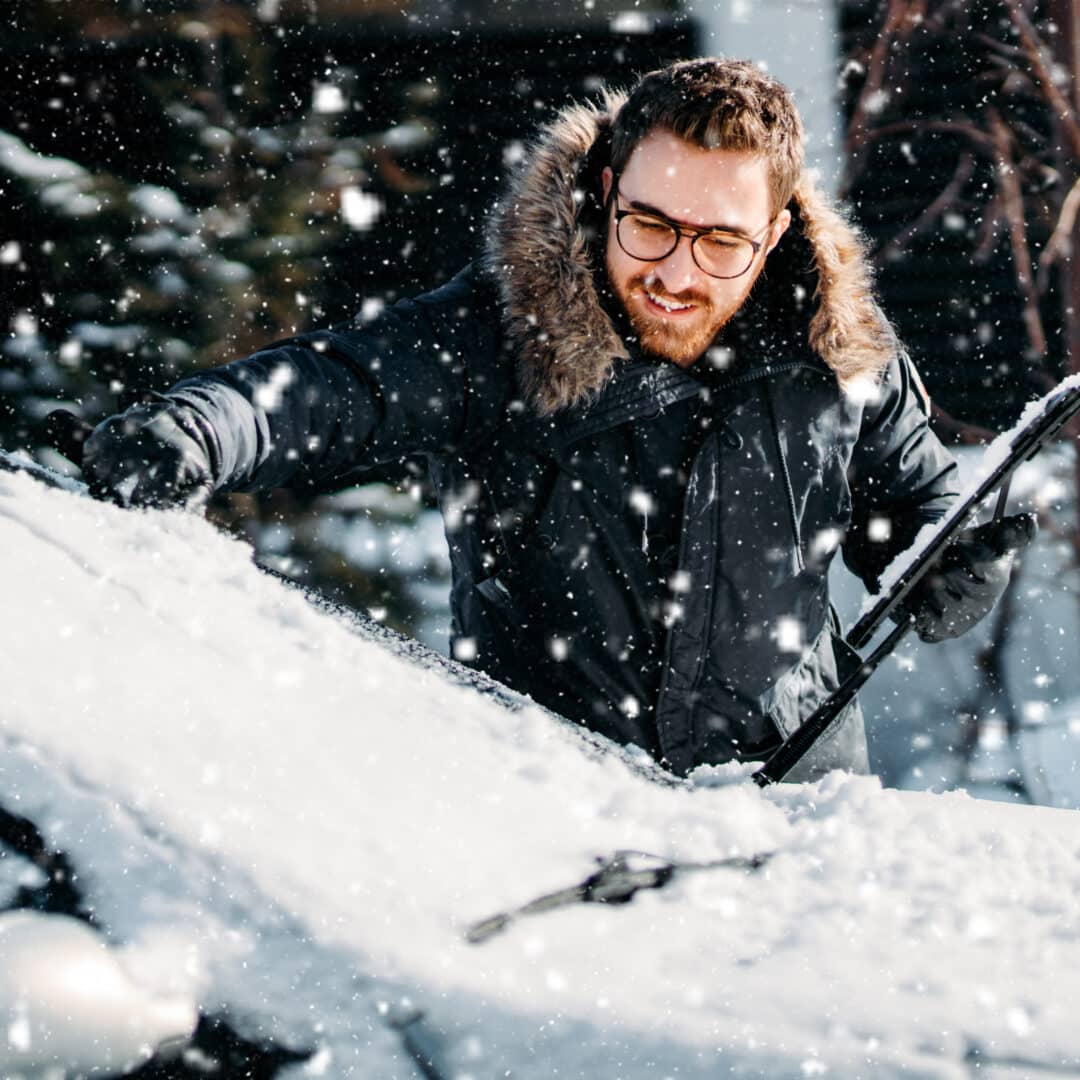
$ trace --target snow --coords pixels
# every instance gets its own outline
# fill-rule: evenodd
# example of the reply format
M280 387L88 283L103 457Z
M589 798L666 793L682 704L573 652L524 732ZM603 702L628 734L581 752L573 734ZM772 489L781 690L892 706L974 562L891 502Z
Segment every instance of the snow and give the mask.
M33 182L73 182L85 178L89 175L83 167L68 159L45 156L32 151L23 141L7 132L0 131L0 169Z
M0 472L1 591L9 617L0 624L1 805L30 819L72 860L105 934L150 995L195 997L206 1013L225 1009L240 1029L318 1054L306 1068L337 1076L419 1076L406 1043L430 1053L441 1076L621 1076L968 1076L973 1062L1042 1071L1080 1069L1080 1037L1071 1007L1080 995L1080 835L1072 812L883 789L875 778L833 774L816 784L756 789L742 768L699 769L691 783L673 783L524 702L481 695L442 666L321 609L252 564L250 550L191 513L119 510L17 473ZM625 904L574 904L520 917L482 945L465 941L470 925L580 882L621 849L692 864L772 852L762 869L690 869Z
M367 231L373 226L383 211L383 203L379 197L363 191L354 185L345 185L340 190L340 204L342 217L351 228L360 231Z
M313 87L313 97L312 106L315 113L322 114L333 114L345 111L347 107L347 102L341 87L331 84L315 83Z
M0 956L5 977L0 983L0 1015L6 1019L6 1049L0 1053L6 1077L38 1076L43 1055L64 1065L68 1071L126 1072L149 1058L148 1048L175 1040L186 1041L196 1027L197 1013L189 997L152 998L129 976L118 950L108 950L102 938L83 922L27 910L0 914ZM57 1030L56 1016L64 1016L63 1031ZM53 1069L52 1074L62 1080L65 1071Z
M636 11L622 11L612 15L610 19L610 28L612 33L619 34L635 35L650 34L654 31L654 22L652 17L644 12Z
M189 223L190 215L177 194L170 189L156 185L142 184L135 187L128 195L128 199L140 214L151 221L166 225L184 225Z

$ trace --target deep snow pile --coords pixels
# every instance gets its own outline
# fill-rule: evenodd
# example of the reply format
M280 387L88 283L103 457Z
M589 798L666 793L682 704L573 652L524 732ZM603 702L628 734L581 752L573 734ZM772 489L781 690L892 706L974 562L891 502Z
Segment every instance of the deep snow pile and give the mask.
M655 783L615 754L597 755L571 730L531 706L514 711L353 631L250 563L250 550L184 512L126 512L44 486L27 475L0 472L0 590L6 615L0 627L0 805L32 819L78 866L100 921L150 991L193 994L207 1012L226 1007L241 1028L319 1052L306 1069L328 1075L413 1076L415 1067L389 1025L405 997L420 1010L445 1067L466 1076L567 1076L866 1075L968 1076L970 1060L1066 1070L1080 1068L1080 1038L1072 1006L1080 997L1080 833L1074 813L883 790L875 779L835 775L814 786L785 785L763 793L731 769L700 770L689 786ZM773 851L764 868L690 871L624 905L580 904L522 918L482 945L467 944L464 931L476 921L577 883L620 848L693 863Z

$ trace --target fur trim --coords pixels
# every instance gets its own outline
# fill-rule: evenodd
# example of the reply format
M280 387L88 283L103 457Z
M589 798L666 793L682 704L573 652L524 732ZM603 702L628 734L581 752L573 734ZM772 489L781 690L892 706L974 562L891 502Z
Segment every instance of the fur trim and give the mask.
M590 154L610 129L611 120L625 101L625 94L605 91L599 103L570 106L539 134L523 166L495 208L486 236L485 266L499 293L508 340L518 359L518 373L523 393L544 414L585 402L601 389L618 361L630 355L596 293L588 231L582 220L583 207L590 197L582 190ZM772 289L777 279L771 271L782 246L808 246L816 308L809 322L809 343L844 385L857 378L878 377L896 350L896 339L873 299L870 272L861 238L806 177L800 182L792 201L793 223L766 267Z
M802 232L813 254L813 268L816 279L814 294L817 306L809 325L809 344L835 373L842 387L854 381L879 377L899 348L895 333L873 298L872 275L864 241L855 228L846 221L805 174L798 184L792 200Z
M578 214L584 197L578 187L578 170L602 131L626 97L606 92L600 103L571 106L541 132L526 164L496 208L487 237L486 264L499 290L507 333L518 359L518 372L524 393L545 414L585 400L604 384L617 358L628 358L628 351L601 304L596 291L587 235Z

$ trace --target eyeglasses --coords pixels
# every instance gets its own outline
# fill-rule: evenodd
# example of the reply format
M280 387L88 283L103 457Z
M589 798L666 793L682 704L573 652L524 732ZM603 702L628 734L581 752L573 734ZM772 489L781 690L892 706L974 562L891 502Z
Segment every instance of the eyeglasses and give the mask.
M640 261L651 262L664 260L675 250L683 235L691 237L691 254L696 265L708 276L725 279L738 278L749 270L764 243L738 233L717 229L699 229L678 224L661 215L633 210L621 210L615 207L616 237L620 247L629 256ZM613 197L617 201L621 194L616 183L613 188ZM769 221L757 235L771 227L775 218Z

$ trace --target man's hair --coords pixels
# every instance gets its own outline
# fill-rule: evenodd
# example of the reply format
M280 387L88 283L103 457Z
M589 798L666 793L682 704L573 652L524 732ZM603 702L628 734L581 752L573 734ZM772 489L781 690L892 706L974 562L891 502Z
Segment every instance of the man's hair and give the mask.
M622 172L638 142L653 130L663 129L703 149L721 149L745 152L763 157L769 166L771 211L775 214L789 203L804 164L804 130L792 96L784 86L750 62L709 58L676 63L643 76L616 116L612 127L611 166L616 175Z

